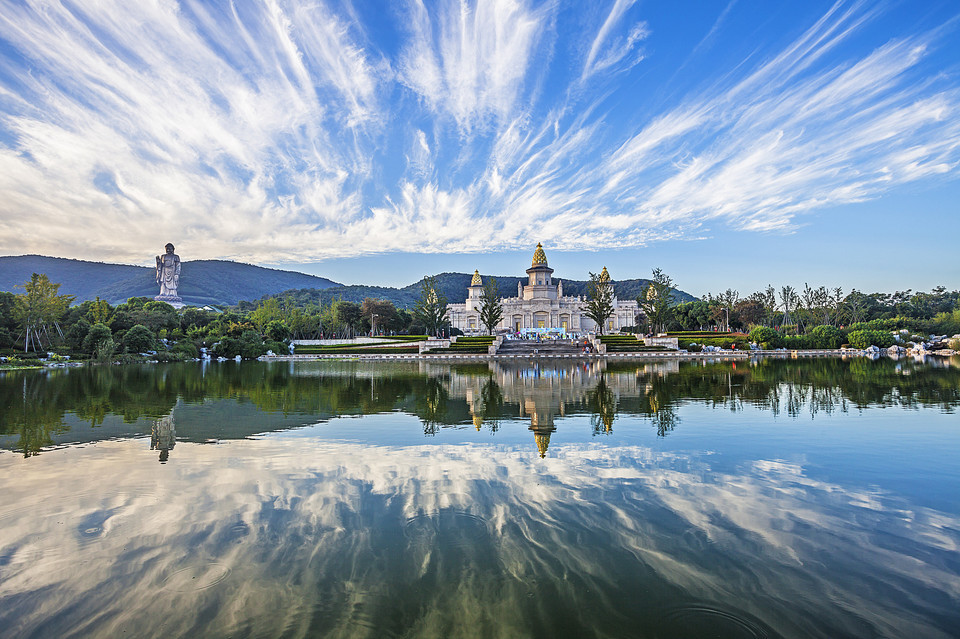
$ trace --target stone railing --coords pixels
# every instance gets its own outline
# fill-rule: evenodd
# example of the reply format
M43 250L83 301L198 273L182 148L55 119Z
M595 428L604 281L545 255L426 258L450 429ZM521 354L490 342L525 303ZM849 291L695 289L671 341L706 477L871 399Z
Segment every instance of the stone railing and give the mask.
M658 337L647 337L643 338L644 344L648 346L655 346L663 348L679 349L678 338L676 337L656 336Z
M503 336L497 336L493 342L488 349L488 355L496 355L498 350L504 339Z
M436 348L448 348L455 338L451 339L428 339L419 343L419 354L422 354L426 351Z

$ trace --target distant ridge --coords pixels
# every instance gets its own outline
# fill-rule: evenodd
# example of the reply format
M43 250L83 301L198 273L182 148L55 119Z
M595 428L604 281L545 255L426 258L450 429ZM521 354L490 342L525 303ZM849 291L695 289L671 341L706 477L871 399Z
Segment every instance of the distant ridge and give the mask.
M270 296L291 296L301 302L315 302L319 299L326 301L338 296L345 301L360 303L367 297L390 300L399 308L412 308L419 297L423 279L402 288L360 285L336 285L320 291L307 289L285 291ZM465 273L445 273L435 275L439 287L450 303L462 303L466 297L467 289L474 275ZM650 280L641 278L613 281L614 289L618 299L634 299L645 292ZM526 282L526 278L520 278L516 276L495 276L502 297L516 297L518 282ZM564 296L587 296L587 281L562 279ZM677 303L691 301L697 298L687 293L674 288L674 296ZM481 275L485 282L491 276Z
M343 285L322 277L222 260L198 260L183 263L183 276L179 293L187 304L235 305L242 301L254 302L265 297L290 295L302 302L326 301L336 297L358 303L369 297L389 300L401 308L412 308L419 296L423 279L401 288L364 285ZM61 284L60 293L75 295L77 303L99 297L115 305L135 296L154 297L158 292L154 268L33 255L18 256L0 256L0 291L23 292L15 287L28 281L33 273L45 273L52 282ZM464 300L473 274L444 272L434 276L449 302L458 303ZM634 299L646 290L649 279L628 279L613 282L619 299ZM514 276L495 276L503 297L515 297L518 283L527 279ZM587 296L586 281L559 279L563 281L564 295ZM696 297L675 289L676 302L692 301Z
M0 291L23 293L16 286L28 281L33 273L45 273L52 282L61 284L60 293L75 295L78 303L98 296L114 305L134 296L152 297L158 294L154 268L33 255L0 257ZM223 260L197 260L182 263L183 273L179 293L186 304L236 304L243 299L253 299L291 289L324 289L340 285L329 279L297 272L273 269Z

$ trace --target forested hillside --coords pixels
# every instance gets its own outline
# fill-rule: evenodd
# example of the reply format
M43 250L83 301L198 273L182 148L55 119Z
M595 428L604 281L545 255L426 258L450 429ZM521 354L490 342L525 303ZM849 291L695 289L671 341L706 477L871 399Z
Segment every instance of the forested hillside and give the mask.
M0 291L23 292L15 287L29 280L32 273L45 273L52 282L61 284L60 293L74 295L78 303L98 296L113 304L121 303L132 297L154 297L158 292L154 268L31 255L0 257ZM183 261L179 294L187 304L235 304L243 299L253 299L294 288L321 289L337 285L329 279L297 272L280 270L221 260Z
M316 303L321 299L327 301L337 297L345 301L360 303L366 298L382 299L391 301L399 308L412 308L420 294L422 284L422 280L401 288L359 285L342 285L329 287L323 290L307 289L285 291L276 295L278 297L292 297L299 303ZM457 273L442 273L435 276L438 284L449 303L459 303L464 301L473 274ZM645 279L631 279L614 282L615 292L620 299L634 299L646 290L649 280ZM519 278L515 276L494 276L497 280L502 297L513 297L517 295L517 286L519 282L526 282L526 278ZM563 280L563 291L566 296L587 296L587 281ZM695 300L693 295L674 289L675 304ZM485 282L489 275L482 275ZM254 301L252 297L246 301Z

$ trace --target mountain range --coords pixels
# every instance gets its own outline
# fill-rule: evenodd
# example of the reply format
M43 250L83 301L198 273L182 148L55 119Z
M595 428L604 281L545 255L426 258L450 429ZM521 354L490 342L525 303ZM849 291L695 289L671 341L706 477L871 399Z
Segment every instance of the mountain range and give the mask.
M367 297L390 300L399 307L411 308L419 297L422 280L401 288L364 285L343 285L323 277L221 260L183 261L179 293L185 303L192 305L235 305L242 301L253 302L271 296L290 296L301 302L327 301L335 297L358 303ZM154 268L33 255L19 256L0 256L0 291L23 292L17 286L29 281L32 273L44 273L52 282L61 284L60 293L75 295L77 303L99 297L113 304L121 303L130 297L139 296L152 297L158 293ZM450 302L463 302L473 274L459 273L442 273L435 276L440 289ZM644 291L649 281L644 278L614 281L616 295L622 299L634 299ZM502 296L514 296L518 283L526 280L513 276L496 276ZM586 281L563 279L564 295L586 296ZM696 299L687 293L675 289L676 302Z
M152 297L158 294L154 268L32 255L0 257L0 291L23 292L16 287L30 280L32 273L46 274L52 282L61 284L60 293L75 295L77 303L99 297L113 304L121 303L134 296ZM235 305L241 300L255 299L289 289L312 288L327 288L338 284L328 279L297 272L272 269L224 260L200 260L183 262L179 293L187 305Z
M360 303L367 297L392 301L397 307L412 308L419 298L423 280L401 288L361 285L337 285L321 290L293 290L280 292L275 296L282 297L290 296L301 303L315 303L319 300L327 301L336 297L348 301ZM450 303L462 303L467 295L467 288L472 280L473 274L445 272L434 276L440 290ZM619 299L634 299L645 292L650 280L641 278L614 281L614 290ZM501 296L512 297L516 295L518 283L526 283L527 279L514 276L492 276L496 278ZM562 279L564 296L587 296L587 281ZM691 301L697 298L687 293L674 288L674 299L677 303ZM490 275L482 275L483 280L487 281Z

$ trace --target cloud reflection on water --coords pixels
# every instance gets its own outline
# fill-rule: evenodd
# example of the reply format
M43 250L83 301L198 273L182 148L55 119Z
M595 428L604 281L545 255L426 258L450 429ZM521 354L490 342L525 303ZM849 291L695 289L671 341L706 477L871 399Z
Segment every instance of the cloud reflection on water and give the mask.
M16 636L287 636L374 637L397 636L650 636L670 610L703 604L766 624L773 636L946 636L960 621L959 519L954 515L906 504L897 496L812 479L800 464L773 459L748 462L733 471L714 469L710 455L662 452L645 447L555 443L546 461L530 456L528 448L477 444L388 446L279 435L218 445L178 444L176 464L158 465L144 440L127 440L47 452L45 465L10 455L0 456L0 475L18 478L6 487L8 509L0 506L0 625ZM371 419L411 419L394 415Z

